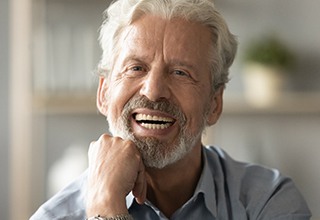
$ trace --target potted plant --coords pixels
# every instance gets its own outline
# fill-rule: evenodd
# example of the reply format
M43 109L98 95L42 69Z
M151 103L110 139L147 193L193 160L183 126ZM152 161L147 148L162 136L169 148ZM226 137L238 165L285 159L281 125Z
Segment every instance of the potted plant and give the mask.
M268 36L268 37L252 42L247 48L244 55L245 89L245 95L249 102L254 105L264 107L275 102L279 95L279 90L281 91L285 77L288 73L293 63L294 57L290 50L277 38L273 36Z

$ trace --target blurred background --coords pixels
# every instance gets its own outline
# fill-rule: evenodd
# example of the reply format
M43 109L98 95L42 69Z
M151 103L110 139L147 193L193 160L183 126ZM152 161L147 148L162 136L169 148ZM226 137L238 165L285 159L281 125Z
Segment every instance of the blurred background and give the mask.
M102 21L102 13L110 1L104 0L0 0L0 133L0 170L1 174L0 197L0 219L27 219L46 200L86 168L87 164L86 154L89 144L107 130L105 118L98 114L95 105L95 92L97 81L94 71L101 54L97 40L99 27ZM218 124L208 129L204 138L205 144L213 144L221 147L238 160L252 162L279 169L284 174L292 178L305 197L314 215L314 219L320 219L320 83L320 1L306 0L270 0L266 1L246 0L216 0L216 5L229 24L231 30L239 39L239 52L230 73L231 80L225 93L224 112Z

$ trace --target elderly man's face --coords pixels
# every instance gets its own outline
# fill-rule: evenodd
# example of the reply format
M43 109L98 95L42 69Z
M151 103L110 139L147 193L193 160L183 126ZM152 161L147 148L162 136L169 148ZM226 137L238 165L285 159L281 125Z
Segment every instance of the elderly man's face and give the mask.
M186 154L195 146L201 146L201 134L206 124L215 124L221 112L222 89L213 95L211 91L211 79L209 66L209 51L211 39L210 31L206 27L179 19L169 21L153 16L144 16L125 29L120 40L120 54L116 57L114 66L109 78L101 78L98 93L98 106L100 111L107 116L111 132L116 136L133 140L137 145L147 166L161 168L178 160Z

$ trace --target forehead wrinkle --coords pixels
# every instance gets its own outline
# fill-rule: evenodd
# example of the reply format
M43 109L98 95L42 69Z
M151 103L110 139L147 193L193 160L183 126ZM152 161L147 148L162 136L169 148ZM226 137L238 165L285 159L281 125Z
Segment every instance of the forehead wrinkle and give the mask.
M150 15L147 15L139 19L131 25L134 31L131 35L132 35L131 45L129 46L134 47L135 50L137 46L138 46L140 50L136 50L143 54L145 50L146 51L147 51L149 58L154 58L159 54L163 55L164 53L164 44L167 22L163 23L159 21L160 22L155 22L154 24L150 25L150 23L145 23L146 20L148 20ZM153 19L165 21L165 20L159 17L155 16L151 16Z
M201 48L201 42L203 42L207 39L206 32L204 35L194 32L195 31L190 29L197 26L197 30L200 30L202 34L204 29L205 31L205 27L193 22L190 22L179 18L175 18L166 22L165 29L165 35L163 38L163 53L164 57L170 64L184 67L189 68L193 70L197 70L198 64L196 60L200 60L207 59L207 56L202 56L207 53L202 50L194 50L194 48ZM192 36L196 40L192 42L186 42L186 36ZM193 47L188 47L190 46L185 47L185 44L181 44L182 41L188 45L192 43ZM173 30L176 33L180 33L180 35L171 35L167 33L172 33ZM171 51L168 55L168 51ZM171 48L174 47L174 50ZM183 56L180 55L183 54Z
M136 34L134 38L135 45L139 45L139 54L142 54L143 59L150 59L147 61L151 62L156 60L160 60L164 61L165 51L165 38L167 26L169 21L159 16L155 15L150 15L148 14L143 16L139 19L135 21L132 25L138 25L134 28L136 29ZM155 22L151 24L147 22L149 20L154 20ZM144 51L148 51L146 56L143 57Z
M121 47L126 48L126 52L122 53L125 57L123 61L124 64L130 60L134 60L138 61L145 62L151 59L152 59L152 55L150 55L150 51L146 52L143 52L150 47L151 43L148 43L146 35L148 35L148 31L143 31L143 28L137 27L133 24L128 27L128 28L122 39L123 46Z
M123 48L127 48L123 62L127 62L129 60L135 60L150 64L151 62L156 60L161 61L167 65L172 66L178 66L185 67L192 70L198 70L199 66L198 61L206 58L204 51L194 50L194 48L198 48L201 46L201 42L206 38L206 34L200 36L193 30L195 23L190 22L180 19L167 20L159 17L154 16L152 17L144 16L134 22L129 26L123 35L122 42L124 44ZM193 37L196 41L190 42L186 41L186 34ZM145 23L145 20L153 19L160 22ZM188 46L189 42L193 45L192 47ZM172 34L173 33L181 33L179 34ZM202 30L198 28L195 30ZM186 47L183 46L187 43ZM186 42L183 45L182 42Z

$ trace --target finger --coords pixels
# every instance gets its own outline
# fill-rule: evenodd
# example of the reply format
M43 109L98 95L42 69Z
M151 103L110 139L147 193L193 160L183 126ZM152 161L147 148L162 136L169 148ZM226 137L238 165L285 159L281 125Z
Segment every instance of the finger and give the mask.
M137 177L134 187L132 191L134 196L135 196L136 200L139 204L143 204L144 203L146 199L147 185L146 181L145 170L144 166L142 162L140 162L140 168Z
M142 204L146 201L147 193L147 184L146 177L144 183L143 187L142 194L141 193L142 197L140 201L139 200L140 204Z
M89 146L88 153L88 155L89 165L94 151L95 145L96 142L94 141L92 141Z
M146 184L145 177L139 177L141 176L145 176L141 174L137 175L139 176L137 181L132 191L134 196L135 196L136 200L139 204L143 204L145 202L146 198Z
M91 164L90 162L93 160L95 160L99 154L99 151L101 151L101 144L103 147L103 143L107 141L106 140L110 138L111 137L107 134L102 134L97 141L92 141L89 146L88 154L89 164Z

